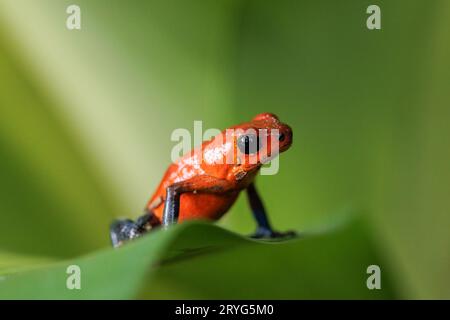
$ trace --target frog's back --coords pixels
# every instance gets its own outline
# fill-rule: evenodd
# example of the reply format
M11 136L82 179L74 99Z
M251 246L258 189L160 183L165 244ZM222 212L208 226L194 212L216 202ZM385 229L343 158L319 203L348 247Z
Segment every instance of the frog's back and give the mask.
M147 208L161 223L164 207L164 202L166 198L166 188L176 183L188 180L196 176L207 175L222 179L227 179L232 166L225 164L214 164L203 161L204 153L211 141L203 143L202 148L196 148L169 166L164 175L156 191L147 204ZM239 190L234 191L222 194L198 193L186 193L181 195L180 202L180 210L179 221L191 219L206 219L215 220L220 218L233 204L237 198Z
M190 219L200 219L217 220L233 205L238 196L239 191L234 191L222 194L202 193L185 193L181 195L180 202L180 206L179 221L189 220ZM153 196L147 205L147 209L157 218L159 224L161 223L164 209L164 204L166 197L166 188L175 182L173 175L176 170L173 163L165 173L164 177Z

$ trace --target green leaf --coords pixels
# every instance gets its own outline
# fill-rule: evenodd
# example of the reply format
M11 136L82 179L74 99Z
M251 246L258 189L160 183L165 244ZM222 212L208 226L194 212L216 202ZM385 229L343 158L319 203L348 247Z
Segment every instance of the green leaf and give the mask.
M118 249L107 249L79 258L60 262L28 271L4 274L0 283L0 299L84 299L169 298L369 298L392 298L396 296L389 278L389 271L368 237L367 230L362 221L353 221L344 226L324 233L305 234L297 239L275 243L252 240L227 231L217 226L199 222L187 223L165 230L155 231ZM366 286L366 267L372 264L380 265L382 272L382 290L368 290ZM81 290L70 290L66 288L67 267L75 264L81 268Z
M54 259L45 257L22 255L14 253L8 252L0 252L0 275L10 273L31 269L36 267L54 262Z

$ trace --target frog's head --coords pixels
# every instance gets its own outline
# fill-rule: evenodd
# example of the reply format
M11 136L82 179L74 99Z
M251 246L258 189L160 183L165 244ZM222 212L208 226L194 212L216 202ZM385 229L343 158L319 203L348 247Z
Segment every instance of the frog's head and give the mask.
M289 149L293 140L293 133L291 128L286 124L281 122L275 114L269 113L262 113L255 116L251 121L235 127L235 144L237 152L237 158L239 163L247 170L258 168L263 164L268 162L274 158L280 153Z

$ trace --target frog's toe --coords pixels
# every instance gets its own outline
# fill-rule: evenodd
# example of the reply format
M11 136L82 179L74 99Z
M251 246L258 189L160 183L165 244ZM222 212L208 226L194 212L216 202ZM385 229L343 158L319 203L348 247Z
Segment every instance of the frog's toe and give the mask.
M125 220L117 220L112 223L110 227L110 236L113 247L119 247L125 242L132 239L139 237L141 234L137 225L131 220L127 219Z
M297 236L297 232L293 231L280 232L269 229L263 228L258 228L256 232L252 235L251 234L251 238L258 239L279 239L292 238Z
M263 228L258 228L255 233L250 236L250 237L255 239L270 238L273 233L273 231L269 229Z

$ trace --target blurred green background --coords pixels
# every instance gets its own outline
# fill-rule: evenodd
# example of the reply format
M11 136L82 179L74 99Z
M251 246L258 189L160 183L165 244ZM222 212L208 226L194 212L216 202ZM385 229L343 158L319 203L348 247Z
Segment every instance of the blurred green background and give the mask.
M176 128L192 129L194 120L204 120L204 128L224 128L249 119L259 112L274 112L294 129L294 146L280 158L280 171L277 175L259 177L258 184L273 223L279 229L313 230L338 219L350 209L367 215L379 250L389 263L403 298L450 298L450 199L450 125L450 2L446 0L376 1L349 0L341 1L260 1L210 1L0 0L0 251L69 259L109 245L107 228L111 220L119 216L138 217L170 161L170 134ZM219 224L245 235L255 228L244 196ZM66 30L66 7L74 2L81 7L82 30ZM366 8L371 4L380 5L382 14L382 30L371 31L366 28Z

